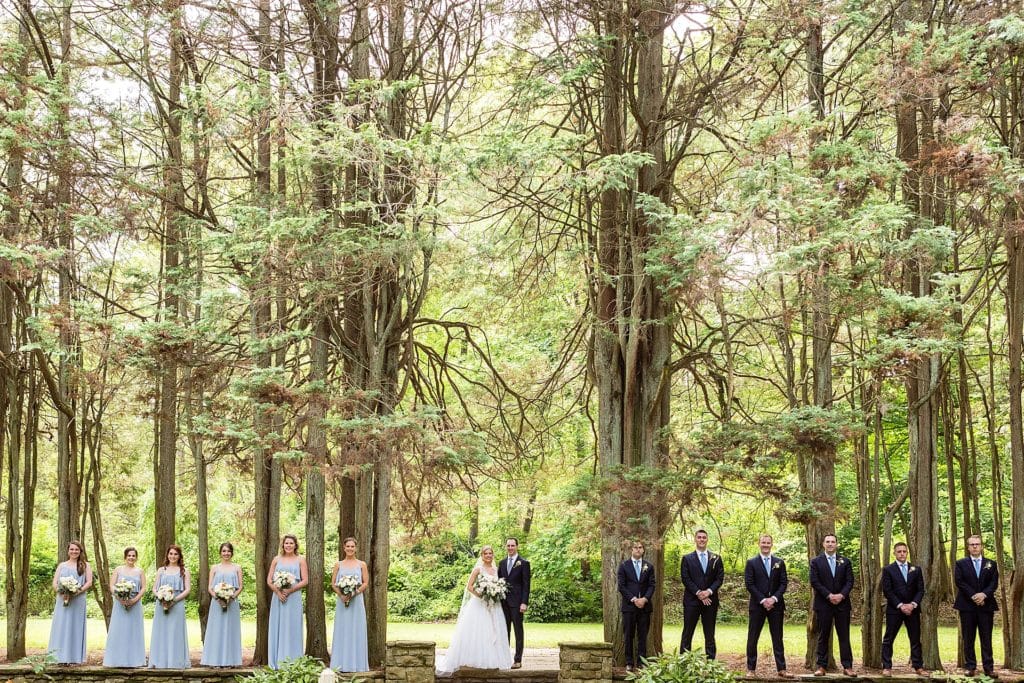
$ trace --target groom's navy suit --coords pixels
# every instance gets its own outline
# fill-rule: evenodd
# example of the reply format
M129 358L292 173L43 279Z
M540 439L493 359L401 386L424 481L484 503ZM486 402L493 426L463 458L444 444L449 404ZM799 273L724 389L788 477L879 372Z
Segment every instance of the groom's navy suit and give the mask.
M680 652L691 650L693 635L696 629L697 621L701 622L704 635L706 656L710 659L714 659L716 655L715 628L719 601L719 592L724 580L724 568L720 557L707 550L707 569L702 568L698 553L694 551L682 557L680 573L684 589L683 606L684 622L680 646ZM710 589L712 593L710 597L710 605L704 605L697 596L697 592Z
M501 561L498 567L498 577L506 580L507 586L506 598L501 602L505 618L509 640L510 641L513 628L516 636L515 662L522 662L524 646L523 614L520 610L520 605L527 605L529 600L530 584L530 563L521 556L517 556L510 569L507 557Z
M655 593L656 581L654 566L642 559L639 560L640 568L639 578L634 561L631 557L622 562L617 572L617 588L622 597L621 608L624 630L625 652L625 661L627 665L640 664L647 656L647 638L652 610L651 602ZM647 601L643 608L639 608L632 602L632 598L646 598ZM636 657L634 660L634 634L637 640Z

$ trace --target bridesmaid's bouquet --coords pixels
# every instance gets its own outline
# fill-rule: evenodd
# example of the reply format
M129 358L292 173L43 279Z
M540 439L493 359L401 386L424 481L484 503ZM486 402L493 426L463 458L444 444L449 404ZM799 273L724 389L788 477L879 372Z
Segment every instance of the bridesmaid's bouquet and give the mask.
M275 587L281 590L287 589L296 583L296 576L290 572L280 571L276 571L272 579L272 582Z
M115 583L113 590L114 597L123 601L131 598L135 592L135 584L130 581L122 579ZM130 606L124 605L126 611L130 609Z
M343 575L338 578L337 584L342 594L349 597L354 596L361 585L361 579L353 575ZM350 605L350 601L343 601L346 608Z
M168 613L173 603L175 595L174 590L171 586L166 584L160 586L155 592L155 596L160 603L165 614Z
M77 580L73 577L69 576L64 576L59 579L58 584L58 592L62 597L64 606L68 606L71 597L78 593L81 587Z
M214 586L214 592L216 599L222 608L222 611L227 611L230 603L235 597L235 588L231 585L225 582L221 582Z
M496 578L482 572L477 575L474 586L483 601L494 604L500 603L506 597L507 591L507 584L504 578Z

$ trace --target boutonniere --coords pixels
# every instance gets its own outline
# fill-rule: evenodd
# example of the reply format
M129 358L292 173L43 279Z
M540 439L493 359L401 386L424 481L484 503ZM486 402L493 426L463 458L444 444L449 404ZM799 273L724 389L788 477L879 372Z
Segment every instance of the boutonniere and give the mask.
M521 565L521 561L519 560L518 560L514 563L513 568L518 567Z
M773 569L780 569L781 563L778 561L776 561L772 566Z
M642 574L648 570L650 565L644 564L641 566L641 574Z
M989 561L985 563L984 568L987 569L991 569L992 567L993 566L991 561Z
M912 573L917 570L917 567L915 566L910 566L908 569L908 573Z
M837 565L843 565L845 561L844 558L840 557L838 557L836 561Z
M713 565L718 558L718 556L713 554L714 553L709 553L708 558L709 556L709 566L713 566Z

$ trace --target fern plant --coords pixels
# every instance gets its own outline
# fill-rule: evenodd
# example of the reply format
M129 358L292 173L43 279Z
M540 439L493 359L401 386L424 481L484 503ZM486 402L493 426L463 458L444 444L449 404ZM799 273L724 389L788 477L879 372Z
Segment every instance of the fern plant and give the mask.
M679 654L667 653L645 660L644 668L627 674L627 680L643 683L734 683L738 679L726 666L716 660L709 660L703 652L689 651Z

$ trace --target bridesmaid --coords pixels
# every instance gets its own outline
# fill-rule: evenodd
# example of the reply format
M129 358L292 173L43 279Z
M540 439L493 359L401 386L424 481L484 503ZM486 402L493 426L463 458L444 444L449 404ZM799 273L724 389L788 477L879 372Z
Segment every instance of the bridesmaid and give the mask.
M150 649L149 668L182 669L190 667L189 651L184 601L191 591L190 577L184 564L182 549L177 545L171 545L166 552L163 566L158 569L154 583L154 595L157 599L154 611ZM169 586L173 592L173 596L166 605L160 602L158 591L163 586Z
M369 671L367 643L367 620L363 594L369 587L368 569L366 563L356 557L357 542L354 538L348 537L343 544L345 558L335 563L332 573L332 590L336 593L337 597L330 668L345 672L362 672ZM337 583L341 576L354 576L361 582L353 596L344 596Z
M233 554L233 545L229 542L223 542L219 550L221 562L211 567L208 591L212 599L209 611L201 664L205 666L220 667L236 667L242 664L240 621L240 609L237 599L242 590L242 572L240 566L232 562ZM216 596L215 587L223 582L234 588L232 597L223 602Z
M126 599L115 599L117 603L112 610L103 662L103 666L128 668L145 667L146 661L144 634L143 609L140 603L145 589L145 575L141 568L137 568L138 552L134 547L129 547L124 550L124 564L116 568L110 578L110 586L112 593L117 582L126 581L135 585L132 595Z
M86 658L86 595L93 583L92 571L88 563L83 545L78 540L73 540L68 543L67 560L59 564L54 574L52 585L57 594L52 620L48 648L58 664L74 664L83 663ZM72 578L78 583L78 589L69 597L67 593L60 590L61 579Z
M299 549L298 540L294 535L288 534L282 538L281 553L274 558L269 569L266 581L276 597L271 598L268 638L268 667L276 669L287 660L300 658L304 653L303 627L303 610L301 593L297 595L308 583L308 572L306 559L298 553ZM287 587L275 585L274 578L277 572L289 572L296 581Z

